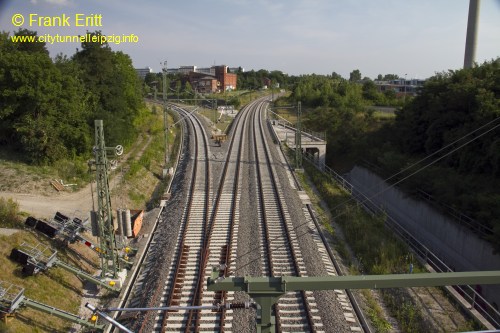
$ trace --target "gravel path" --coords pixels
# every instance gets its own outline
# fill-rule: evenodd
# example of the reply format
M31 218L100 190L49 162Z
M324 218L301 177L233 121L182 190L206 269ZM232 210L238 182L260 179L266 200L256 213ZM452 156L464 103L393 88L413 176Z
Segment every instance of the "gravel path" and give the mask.
M46 191L30 191L27 193L23 193L11 191L0 191L0 197L7 199L11 198L19 204L20 210L38 218L44 218L51 219L54 215L56 210L68 216L73 216L84 215L93 208L91 188L95 191L95 184L88 184L77 192L58 192L50 185L45 185ZM138 160L153 138L149 135L145 144L144 139L141 135L135 146L143 145L133 159ZM123 174L120 172L116 172L111 175L109 183L110 191L112 191L121 183ZM120 161L126 161L133 149L120 157ZM79 211L81 214L74 214Z

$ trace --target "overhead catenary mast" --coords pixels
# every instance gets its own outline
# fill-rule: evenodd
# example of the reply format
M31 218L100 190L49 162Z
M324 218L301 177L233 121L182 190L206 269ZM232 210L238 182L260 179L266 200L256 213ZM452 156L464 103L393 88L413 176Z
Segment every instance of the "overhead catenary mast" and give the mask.
M168 130L169 132L167 120L168 115L167 96L167 61L164 61L162 71L163 105L164 128L164 138L165 142L164 153L164 160L163 177L165 178L168 173L169 154L168 141Z
M113 150L116 155L121 155L123 152L123 146L109 147L105 147L103 121L101 120L95 120L95 138L96 144L93 149L95 158L94 162L96 170L96 186L98 210L92 212L92 218L97 226L100 245L103 252L101 259L101 278L109 277L116 278L120 267L115 237L113 218L111 210L111 202L108 175L107 171L109 166L106 150Z

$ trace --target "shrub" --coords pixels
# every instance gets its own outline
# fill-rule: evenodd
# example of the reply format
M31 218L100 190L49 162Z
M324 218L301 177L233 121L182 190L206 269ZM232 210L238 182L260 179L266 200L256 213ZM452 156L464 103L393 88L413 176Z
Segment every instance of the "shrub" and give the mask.
M21 224L21 219L19 215L19 204L11 198L7 199L3 198L0 198L0 227L8 227L19 228Z

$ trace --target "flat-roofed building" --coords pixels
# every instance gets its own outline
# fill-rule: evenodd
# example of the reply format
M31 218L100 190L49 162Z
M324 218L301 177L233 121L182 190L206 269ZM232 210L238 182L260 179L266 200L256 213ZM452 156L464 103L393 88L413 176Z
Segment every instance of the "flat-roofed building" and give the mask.
M148 67L144 67L146 68L137 68L135 69L138 75L143 80L148 73L152 73L152 68Z

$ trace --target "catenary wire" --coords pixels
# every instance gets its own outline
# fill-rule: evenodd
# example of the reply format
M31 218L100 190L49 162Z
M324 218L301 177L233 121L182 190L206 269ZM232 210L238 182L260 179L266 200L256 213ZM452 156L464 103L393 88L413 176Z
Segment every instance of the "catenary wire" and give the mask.
M372 199L397 185L416 174L420 172L444 158L448 156L497 128L500 126L500 124L498 124L466 142L417 170L416 171L392 184L386 188L362 200L361 203L365 203L367 201ZM484 128L487 126L492 124L500 119L500 117L498 117L493 120L468 133L442 148L418 161L380 182L381 184L395 177L420 163L421 163L440 152ZM247 252L240 255L232 260L231 263L234 263L244 257L254 252L259 247L254 247ZM332 211L340 208L355 199L352 197L329 209ZM241 267L236 269L235 272L251 264L253 262L260 260L260 256L257 258L252 260ZM293 228L292 230L296 230L308 224L308 221ZM332 217L332 220L341 216L346 212L342 212ZM270 240L271 243L276 240L280 239L280 235ZM297 236L293 239L297 239L308 233L307 231L299 236Z

